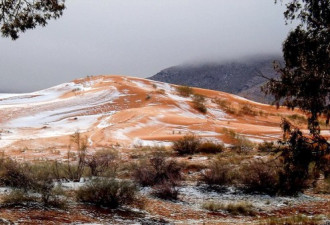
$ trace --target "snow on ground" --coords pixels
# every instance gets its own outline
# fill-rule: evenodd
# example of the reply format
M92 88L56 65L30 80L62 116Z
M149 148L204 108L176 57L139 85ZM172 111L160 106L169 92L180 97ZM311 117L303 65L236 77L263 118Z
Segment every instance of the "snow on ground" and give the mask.
M115 143L134 145L168 145L168 143L159 143L158 140L172 139L168 137L173 134L173 139L188 133L192 133L207 138L212 138L217 141L221 135L215 131L225 127L235 130L239 129L240 133L255 142L261 142L265 139L271 139L278 138L281 131L280 127L274 126L274 121L268 126L264 121L257 117L252 125L248 125L247 119L241 120L239 116L227 114L211 101L209 95L206 103L208 111L205 115L192 108L192 97L182 97L178 95L175 86L166 83L150 81L142 79L118 76L97 76L78 80L74 82L66 83L37 92L22 94L0 94L0 126L4 129L0 131L0 147L6 147L20 140L33 140L71 135L77 131L88 132L88 140L91 145L97 140L102 140L101 135L106 135L102 130L106 129L108 140ZM144 102L145 97L150 91L154 91L152 100ZM228 94L219 92L223 98L233 98ZM256 128L265 132L265 134L256 134ZM135 94L137 88L142 89ZM157 90L165 90L159 94ZM246 101L238 96L237 99ZM256 122L263 125L257 126ZM328 130L323 132L330 134ZM213 97L217 96L212 92ZM153 140L153 136L158 137Z
M209 190L206 185L195 186L187 185L189 186L184 186L179 189L180 197L183 201L201 208L202 204L206 202L213 202L225 204L243 202L247 202L251 204L258 209L263 209L274 210L280 207L284 207L290 205L299 204L311 201L324 201L324 199L301 194L297 197L287 197L275 196L251 194L246 194L235 189L230 187L225 191L220 193L215 191Z

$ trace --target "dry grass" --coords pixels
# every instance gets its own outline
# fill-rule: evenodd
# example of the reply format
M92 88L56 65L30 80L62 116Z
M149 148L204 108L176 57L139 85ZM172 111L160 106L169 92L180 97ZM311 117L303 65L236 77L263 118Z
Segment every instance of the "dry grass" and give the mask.
M235 114L233 115L237 114L237 111L227 99L214 98L216 99L211 100L215 103L224 111L229 114Z
M218 211L224 211L232 215L236 215L253 216L255 215L255 210L252 204L251 204L247 202L241 202L225 204L213 202L207 202L202 205L202 208L204 208L204 209L215 212Z
M137 190L134 184L128 181L119 181L115 179L94 179L85 186L77 190L76 193L77 200L86 203L90 203L99 206L107 207L112 208L116 208L122 205L130 204L134 201Z
M201 139L194 135L187 135L182 138L178 140L173 142L172 149L177 153L180 155L184 155L197 153L199 147L201 143Z
M241 105L238 113L239 115L250 116L257 116L258 114L259 113L255 110L254 110L252 106L248 104L243 104L242 107Z
M307 225L313 225L322 224L319 222L322 222L322 218L319 216L308 216L300 214L298 215L291 216L289 217L279 218L277 217L273 217L259 223L261 225L298 225L302 224Z
M205 105L205 96L197 94L194 94L193 97L193 107L200 112L205 114L207 111L207 109Z
M177 85L176 90L180 96L184 97L188 97L193 94L193 89L191 87L187 86L178 86Z
M233 145L232 149L240 153L246 153L249 151L253 150L253 149L255 146L255 144L233 130L225 128L222 129L223 134L227 136L231 141Z

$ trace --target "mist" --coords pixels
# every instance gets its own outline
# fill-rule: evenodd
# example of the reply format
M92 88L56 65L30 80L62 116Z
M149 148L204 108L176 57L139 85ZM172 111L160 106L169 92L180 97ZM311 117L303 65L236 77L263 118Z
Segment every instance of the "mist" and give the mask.
M283 15L284 7L280 5L275 5L273 0L228 1L224 0L106 0L69 0L67 4L67 8L60 19L50 22L46 27L28 31L15 41L5 38L0 38L0 92L28 92L42 89L88 75L111 74L125 75L141 77L149 77L166 68L180 64L203 62L216 62L241 58L247 58L251 55L281 55L282 43L292 26L285 26Z

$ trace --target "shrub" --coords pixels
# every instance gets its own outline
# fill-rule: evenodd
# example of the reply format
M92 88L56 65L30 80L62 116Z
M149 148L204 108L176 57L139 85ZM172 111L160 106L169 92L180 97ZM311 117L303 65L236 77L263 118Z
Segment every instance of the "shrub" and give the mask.
M3 196L2 201L3 204L10 205L21 205L25 203L29 203L38 201L37 200L36 197L33 197L29 195L25 192L19 189L15 189L17 190L10 191L10 193Z
M245 202L239 202L237 203L231 203L227 205L226 205L224 209L229 213L233 215L237 215L254 216L255 214L255 210L253 209L253 205L249 203Z
M130 204L134 201L136 194L137 190L135 185L128 181L120 181L113 179L95 179L90 181L86 186L82 187L76 191L77 200L82 202L89 203L99 206L107 207L112 208L116 208L122 205Z
M226 204L211 202L205 202L202 207L207 210L215 212L216 211L220 211L220 210L228 212L230 214L235 215L255 216L255 211L253 205L249 203L245 202L232 203Z
M248 164L243 166L240 170L240 181L243 185L242 189L248 192L263 193L273 195L278 193L280 188L279 183L279 177L282 172L282 165L279 165L276 161L270 162L264 162L260 160L254 161Z
M68 151L68 155L67 174L69 175L69 179L75 181L79 181L82 176L84 172L86 163L87 141L87 136L83 137L80 132L75 132L71 137L71 141L76 147L76 149L78 153L78 161L76 165L71 165L70 162L70 151Z
M198 152L198 149L201 143L200 139L194 135L187 135L182 138L178 140L173 142L172 149L180 155L191 154Z
M295 122L299 124L307 124L308 121L306 117L298 114L295 114L287 116L288 120L289 118L290 120Z
M237 110L233 107L232 108L232 104L226 99L215 98L213 101L215 103L224 111L227 113L232 114L237 114Z
M170 181L163 181L163 182L156 185L152 187L152 194L157 197L162 199L169 200L177 200L179 191L176 184Z
M133 174L133 177L136 182L143 186L151 186L155 185L160 184L166 181L169 181L173 183L176 183L182 179L181 172L182 166L173 160L167 160L162 156L157 155L150 159L149 162L143 161L140 164L135 170Z
M262 225L295 225L299 224L310 225L314 225L323 224L321 223L323 219L321 216L308 216L300 214L296 215L294 215L292 216L279 218L277 217L273 217L266 220L260 223Z
M26 190L30 189L33 185L33 177L32 179L30 172L29 174L29 169L27 164L21 164L17 162L10 159L7 159L2 161L0 173L0 182L2 185L9 186L15 188L21 188L25 190Z
M198 148L198 152L205 153L213 154L222 152L224 150L224 146L222 144L211 142L203 142L203 144L202 142Z
M16 189L16 190L8 196L7 201L18 202L22 200L38 201L40 197L40 200L45 206L62 207L64 206L64 202L59 200L58 196L54 191L54 175L52 172L51 167L49 163L25 164L21 164L14 161L7 159L2 165L3 167L1 171L0 179L2 184L9 186ZM28 195L27 192L38 194L38 197L33 198Z
M223 205L223 204L218 203L211 201L212 202L207 202L203 203L202 208L210 211L214 212L222 210L224 206Z
M224 186L232 184L234 180L234 173L231 166L226 162L222 160L218 159L219 160L214 160L209 167L203 174L201 178L201 180L210 186L216 187L217 186Z
M94 176L98 176L105 173L106 171L108 172L107 176L114 176L115 172L116 172L117 166L114 161L117 157L117 155L114 151L108 150L102 150L97 152L93 155L89 156L86 157L86 166L89 167L91 175Z
M207 109L205 105L205 97L203 95L195 94L194 93L193 100L193 105L195 109L202 113L206 113L207 111Z
M251 105L246 104L242 104L244 105L240 107L239 114L247 115L252 116L256 116L258 113L254 110L253 110Z
M239 153L247 152L253 150L254 146L254 144L249 140L241 135L238 134L234 131L230 129L224 128L223 129L223 133L229 138L230 138L233 145L231 148Z
M265 142L258 144L257 149L259 150L257 151L264 152L274 152L278 150L279 148L279 146L275 145L274 142L269 142L265 141Z
M193 94L193 89L191 87L187 86L178 86L177 85L176 90L180 96L187 97L188 97Z

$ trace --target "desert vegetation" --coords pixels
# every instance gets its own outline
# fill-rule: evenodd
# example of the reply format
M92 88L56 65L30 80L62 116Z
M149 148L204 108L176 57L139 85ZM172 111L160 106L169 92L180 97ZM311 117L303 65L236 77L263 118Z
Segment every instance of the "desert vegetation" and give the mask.
M172 148L158 147L147 147L137 146L130 151L130 161L124 161L119 152L114 149L101 149L92 153L86 148L82 148L84 137L80 136L80 140L75 139L77 153L72 157L70 162L53 161L25 163L2 157L0 167L0 185L11 189L6 193L1 195L0 209L23 206L32 209L40 207L50 210L74 210L78 206L89 210L102 209L128 210L132 207L148 211L155 200L160 205L172 204L176 207L184 202L190 206L199 208L200 213L206 213L210 212L231 217L238 216L252 218L272 212L271 202L281 196L297 196L309 188L319 194L325 194L329 183L327 178L314 184L315 176L315 164L310 164L307 175L294 180L295 168L299 166L290 160L293 155L289 156L283 155L285 148L281 143L266 142L258 145L249 146L250 142L241 142L242 147L246 144L252 149L248 151L238 151L228 146L227 148L220 144L206 140L195 135L187 135L174 142ZM210 199L206 200L202 197L197 197L200 203L190 200L192 194L185 193L187 189L205 195L211 191ZM262 208L253 203L253 198L262 199L264 195L270 196ZM279 220L271 218L265 219L256 219L262 224L276 224ZM289 217L280 221L306 221L303 213L301 217ZM325 164L317 169L322 173L327 171ZM77 188L65 188L66 183L71 185L80 184ZM221 201L222 196L232 196L231 200ZM238 134L232 131L226 130L234 139ZM239 196L250 196L248 200L239 200ZM309 219L308 221L325 221L321 219ZM193 161L195 157L202 160ZM292 170L286 170L289 165ZM83 149L83 154L79 153Z
M205 105L205 100L206 102L205 96L197 94L194 94L193 97L193 107L200 112L205 114L207 111L207 107Z
M194 92L192 88L188 86L177 86L176 89L177 92L180 96L185 97L190 97L190 95L194 94Z

